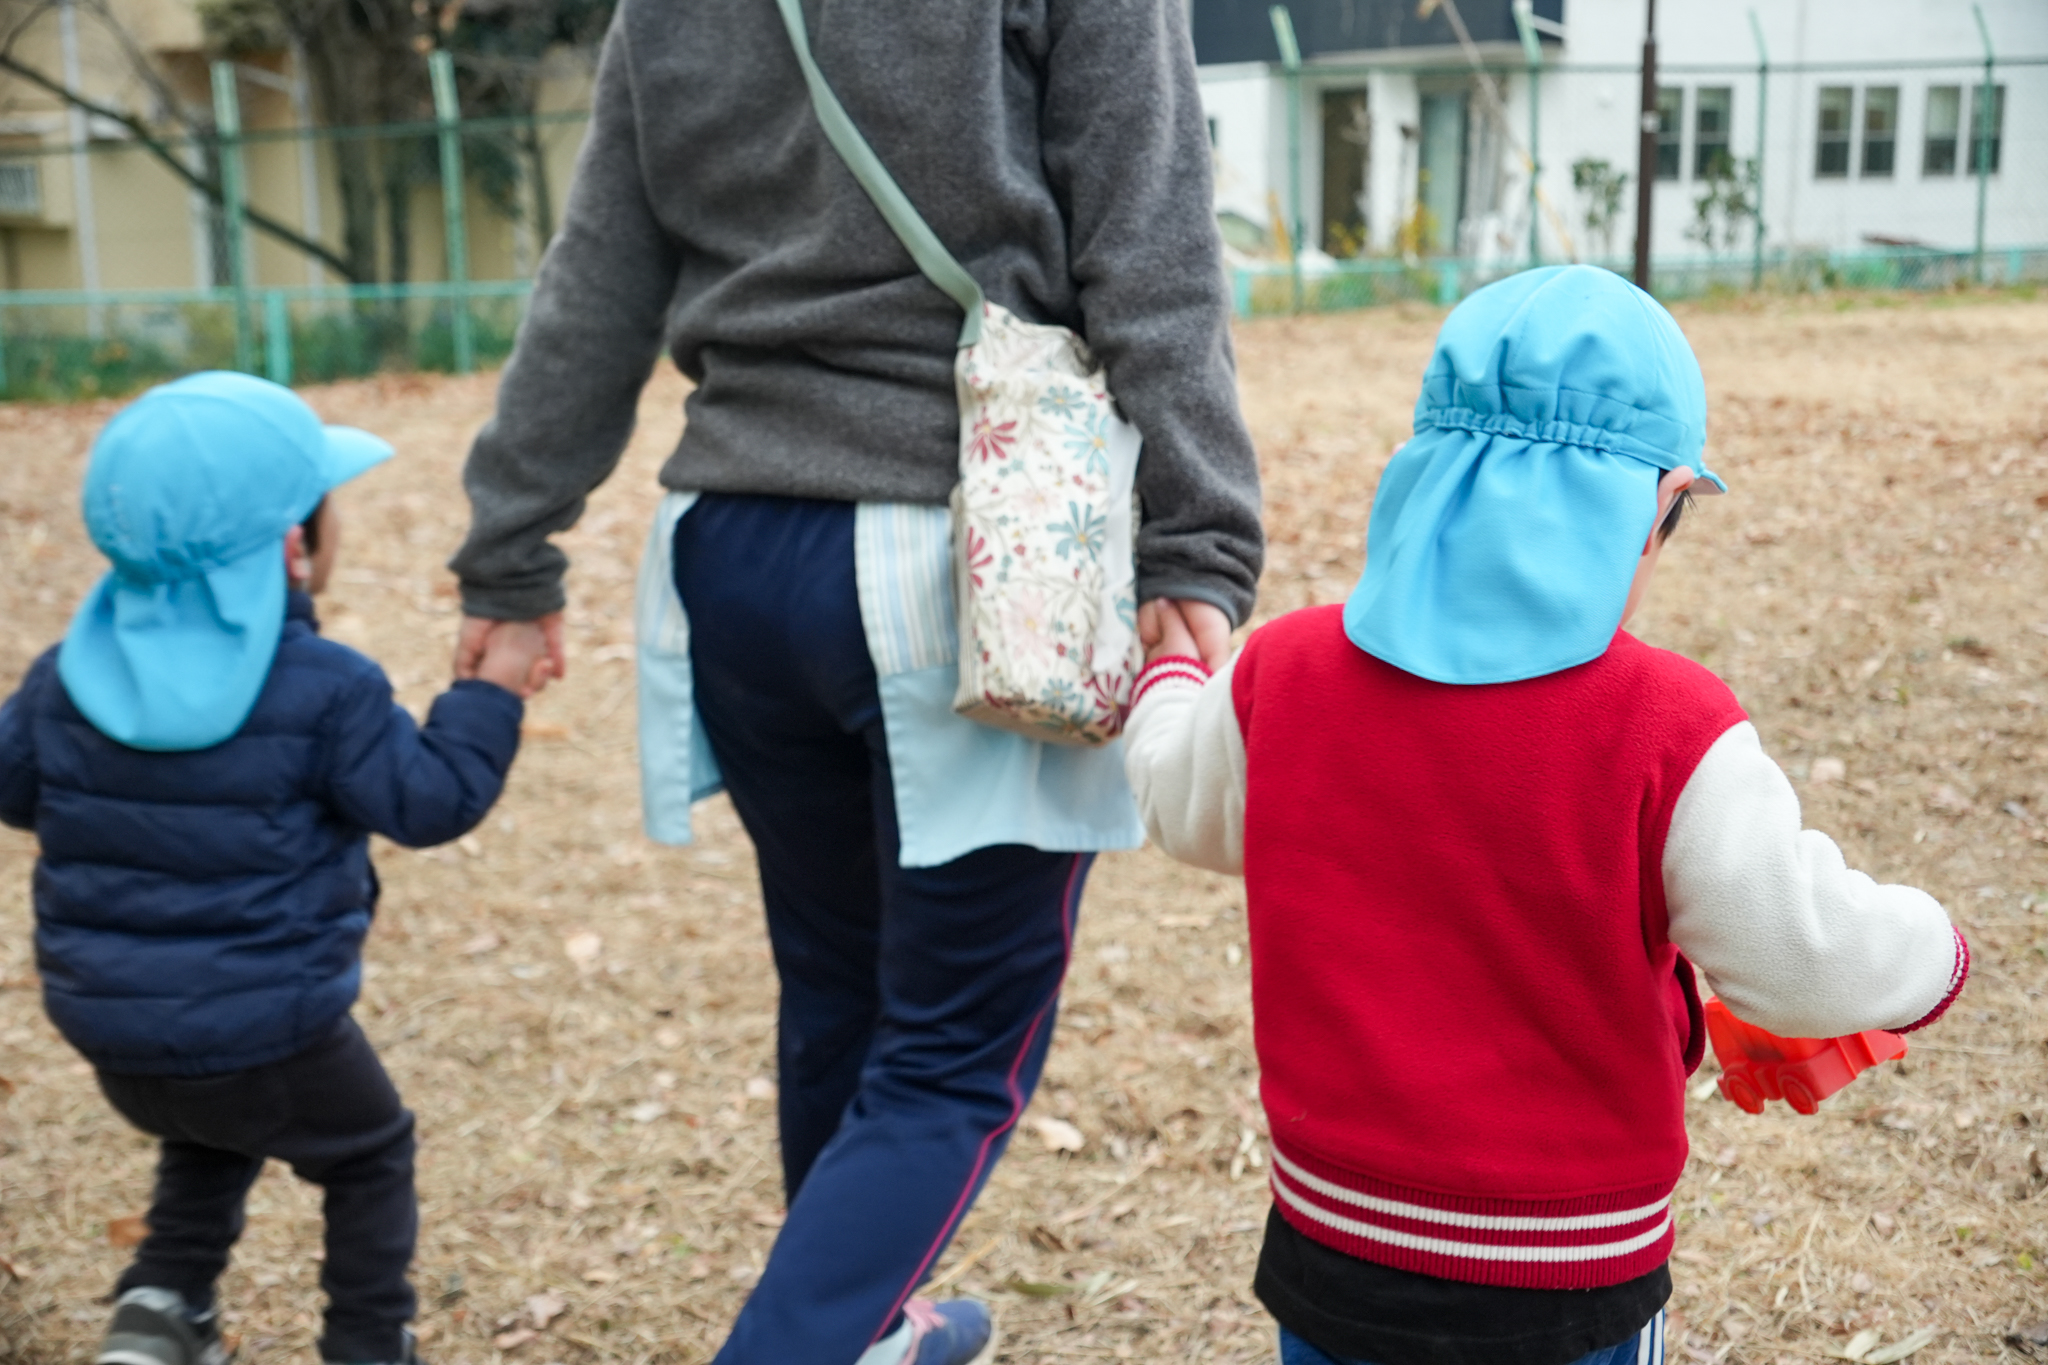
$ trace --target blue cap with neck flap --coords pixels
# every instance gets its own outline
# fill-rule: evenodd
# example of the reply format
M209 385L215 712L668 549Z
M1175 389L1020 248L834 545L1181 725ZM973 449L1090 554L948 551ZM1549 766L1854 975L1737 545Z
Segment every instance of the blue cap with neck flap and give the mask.
M1692 469L1695 493L1723 493L1726 484L1704 464L1705 396L1700 366L1675 321L1655 299L1609 271L1585 265L1525 271L1476 291L1446 318L1425 376L1411 438L1393 457L1381 478L1370 519L1365 573L1344 608L1345 633L1362 650L1420 677L1459 685L1510 682L1560 671L1600 656L1618 631L1634 572L1656 517L1658 483L1666 470Z

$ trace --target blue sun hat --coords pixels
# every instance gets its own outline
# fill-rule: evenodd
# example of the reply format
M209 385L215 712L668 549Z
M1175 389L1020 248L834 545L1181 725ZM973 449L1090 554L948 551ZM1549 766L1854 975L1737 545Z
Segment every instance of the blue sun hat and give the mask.
M1366 568L1343 613L1346 635L1363 650L1412 674L1451 684L1496 684L1555 673L1602 655L1618 630L1635 569L1656 516L1656 487L1665 471L1690 468L1696 494L1725 492L1725 483L1704 465L1705 394L1698 362L1671 315L1650 296L1604 268L1564 266L1525 271L1479 290L1453 310L1442 326L1414 415L1414 437L1397 452L1382 475L1369 523Z
M81 510L92 540L113 565L78 609L59 651L58 674L71 700L98 730L124 744L144 750L179 751L210 747L231 737L247 718L268 676L282 630L287 586L281 541L331 490L392 456L391 445L357 428L326 426L292 390L245 374L207 371L153 389L111 419L95 441L84 483Z

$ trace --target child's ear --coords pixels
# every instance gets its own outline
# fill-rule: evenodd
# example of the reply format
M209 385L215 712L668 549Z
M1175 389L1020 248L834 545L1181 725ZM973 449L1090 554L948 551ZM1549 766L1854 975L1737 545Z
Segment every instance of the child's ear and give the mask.
M287 531L284 542L284 554L288 585L295 589L301 589L310 582L313 571L313 561L305 546L305 535L303 527L295 525Z
M1681 466L1663 474L1660 479L1657 492L1658 499L1656 516L1642 552L1647 557L1659 543L1659 533L1673 504L1696 480L1696 476L1689 467Z

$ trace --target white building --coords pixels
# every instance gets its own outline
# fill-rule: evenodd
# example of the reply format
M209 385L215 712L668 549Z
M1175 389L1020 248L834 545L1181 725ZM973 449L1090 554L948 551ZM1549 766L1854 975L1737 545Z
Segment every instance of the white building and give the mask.
M1329 254L1454 255L1505 264L1528 259L1532 215L1543 260L1627 255L1633 240L1644 0L1535 0L1529 20L1541 54L1535 81L1539 203L1532 214L1525 150L1531 145L1531 75L1510 0L1457 0L1472 44L1460 45L1440 4L1414 0L1286 0L1303 59L1295 76L1283 67L1267 0L1191 0L1203 98L1216 151L1218 207L1241 238L1278 220ZM1751 252L1750 218L1708 207L1713 243L1700 242L1700 203L1715 187L1709 172L1760 160L1765 248L1849 252L1912 244L1964 250L1975 244L1979 191L1974 126L1985 70L1986 41L1966 0L1757 0L1752 8L1722 0L1664 0L1658 7L1660 151L1653 206L1653 253L1658 259ZM1994 56L1984 240L1993 248L2048 247L2048 0L1980 0ZM1574 186L1573 165L1592 158L1631 178L1606 233L1587 221L1592 197ZM1470 65L1475 55L1491 73L1497 101Z

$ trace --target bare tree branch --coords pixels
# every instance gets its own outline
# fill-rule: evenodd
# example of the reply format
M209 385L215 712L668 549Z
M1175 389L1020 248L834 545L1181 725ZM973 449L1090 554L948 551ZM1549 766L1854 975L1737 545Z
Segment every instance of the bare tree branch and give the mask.
M0 50L11 54L14 43L44 13L56 7L57 0L40 0L28 6L27 11L8 31L4 39L0 41Z
M138 144L183 182L218 205L225 206L225 193L219 181L197 174L136 116L94 100L0 49L0 70L5 70L92 115L117 123L132 133ZM346 259L331 249L244 202L241 209L248 224L316 260L353 283L363 283Z
M156 100L158 107L182 127L191 130L194 123L187 115L175 93L159 72L125 25L121 23L102 0L73 0L74 5L82 5L98 18L101 28L110 35L126 56L131 73L147 86Z

